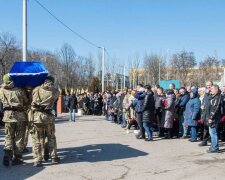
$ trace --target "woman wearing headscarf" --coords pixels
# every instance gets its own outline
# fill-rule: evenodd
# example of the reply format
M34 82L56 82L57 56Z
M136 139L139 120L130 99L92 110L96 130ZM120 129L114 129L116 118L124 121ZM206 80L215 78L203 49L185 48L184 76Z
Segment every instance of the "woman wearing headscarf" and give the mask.
M195 89L191 89L190 98L190 99L187 104L186 107L184 114L185 117L184 118L185 122L184 122L187 127L191 130L191 138L188 140L191 142L196 142L197 140L197 126L200 114L201 101L200 100L198 96L198 90L194 88Z

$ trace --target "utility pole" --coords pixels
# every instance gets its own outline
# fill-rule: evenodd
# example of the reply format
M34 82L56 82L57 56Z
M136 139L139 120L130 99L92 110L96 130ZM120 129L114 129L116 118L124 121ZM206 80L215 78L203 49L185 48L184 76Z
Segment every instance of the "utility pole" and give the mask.
M125 63L124 65L124 90L126 87L126 82L125 69Z
M104 92L104 64L105 58L104 60L105 56L104 58L105 54L105 49L106 48L102 47L102 92Z
M23 61L26 62L27 60L27 0L23 0Z

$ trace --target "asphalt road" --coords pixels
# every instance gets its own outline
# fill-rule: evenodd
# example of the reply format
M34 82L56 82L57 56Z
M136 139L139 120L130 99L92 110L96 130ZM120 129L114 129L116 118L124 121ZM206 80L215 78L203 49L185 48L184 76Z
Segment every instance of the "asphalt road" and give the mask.
M61 164L52 166L50 162L45 163L43 167L33 167L33 161L31 153L26 154L24 158L25 162L24 165L14 166L7 168L0 163L0 180L19 180L23 179L48 180L54 179L65 180L83 180L87 179L100 180L117 180L121 179L140 180L165 180L185 180L200 179L209 180L214 179L225 180L225 153L211 154L206 153L207 147L198 147L198 143L191 143L186 140L181 139L165 140L156 138L154 142L147 142L135 139L133 132L129 134L120 127L107 121L103 117L95 116L89 116L79 117L76 122L68 122L68 117L64 116L56 121L56 133L58 145L58 153L61 158ZM2 162L4 140L3 129L0 129L0 158ZM29 148L31 152L31 140L29 140ZM221 144L221 149L224 149L223 144Z

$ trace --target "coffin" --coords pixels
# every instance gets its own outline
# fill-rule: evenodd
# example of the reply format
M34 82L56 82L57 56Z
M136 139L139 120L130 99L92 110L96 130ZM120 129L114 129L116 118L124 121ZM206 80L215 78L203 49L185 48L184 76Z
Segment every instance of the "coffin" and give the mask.
M43 62L15 62L9 73L9 75L12 79L13 82L15 86L19 87L23 87L27 86L34 87L41 85L44 82L48 75L48 71L45 66Z

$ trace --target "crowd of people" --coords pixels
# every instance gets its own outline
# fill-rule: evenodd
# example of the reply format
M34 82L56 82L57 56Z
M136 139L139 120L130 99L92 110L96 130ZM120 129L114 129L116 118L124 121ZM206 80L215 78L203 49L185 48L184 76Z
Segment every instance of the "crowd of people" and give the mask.
M112 92L108 91L103 93L87 93L77 96L74 94L64 96L64 101L65 111L69 112L70 116L69 121L76 121L75 115L78 109L82 109L85 115L104 115L107 120L120 125L129 133L131 129L137 130L136 138L148 141L152 141L156 138L155 134L160 138L168 139L177 138L189 139L190 142L200 142L198 146L207 146L210 141L211 146L207 152L212 153L219 152L219 140L225 141L225 87L220 88L218 85L214 85L211 81L207 81L205 87L183 87L176 89L174 84L170 84L167 90L156 84L153 88L149 85L144 86L140 84L133 90L129 89L119 90ZM42 161L51 158L53 163L61 162L57 155L54 119L55 119L53 111L56 111L58 92L54 87L54 79L50 75L42 85L31 89L28 87L21 88L15 87L10 77L6 74L3 79L3 83L0 90L0 99L2 103L1 109L4 114L0 114L3 118L6 135L5 140L3 164L8 167L12 161L13 164L23 164L22 154L26 147L29 133L31 134L33 143L34 165L38 167L42 165Z
M183 87L176 89L174 84L170 84L167 90L165 90L158 85L152 87L148 85L144 86L141 84L137 85L135 90L128 90L112 92L105 92L103 95L103 105L104 109L103 111L107 120L121 125L122 128L126 129L128 134L131 128L138 130L137 139L143 139L146 141L153 141L153 132L157 132L158 137L167 139L178 138L189 139L190 142L200 142L198 146L206 146L211 141L211 146L207 152L212 153L219 151L219 140L225 141L225 110L224 112L225 104L225 87L220 88L218 85L214 85L211 81L206 82L206 87Z
M102 115L103 103L103 98L102 93L87 93L81 94L77 96L73 93L69 94L68 93L65 97L64 95L64 110L65 112L69 112L70 116L69 121L74 121L75 123L76 116L75 116L78 110L78 109L82 109L84 115L98 115L98 116Z

